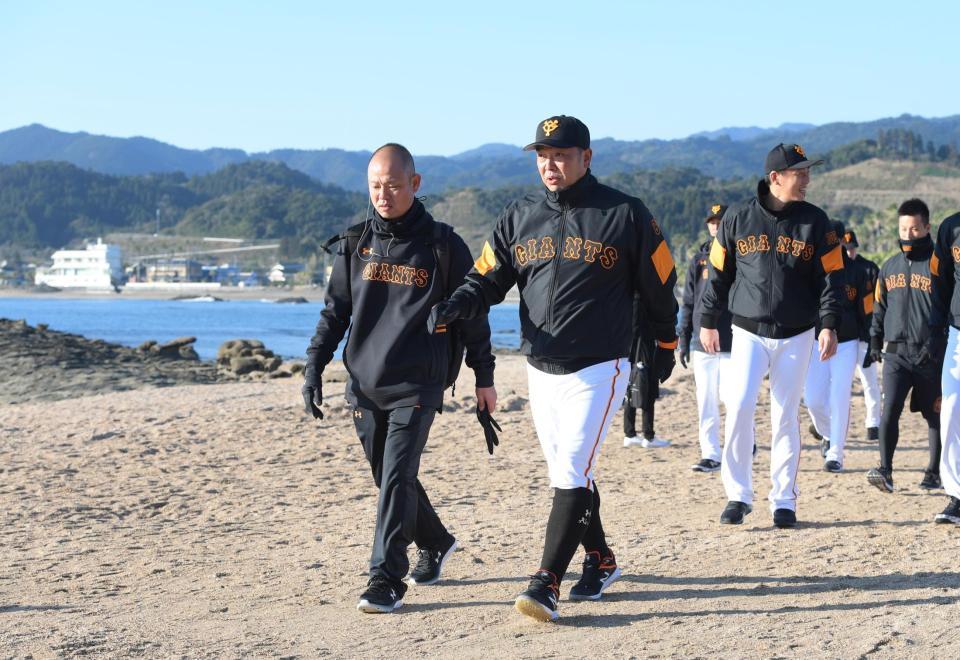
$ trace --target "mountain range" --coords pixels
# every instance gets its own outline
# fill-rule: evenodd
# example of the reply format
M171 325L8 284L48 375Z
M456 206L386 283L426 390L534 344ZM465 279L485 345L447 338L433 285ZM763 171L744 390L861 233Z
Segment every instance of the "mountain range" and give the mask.
M200 150L185 149L144 137L120 138L83 133L68 133L36 124L0 132L0 164L46 161L63 161L94 172L122 176L180 172L188 176L209 174L229 165L258 161L282 163L319 181L355 191L363 190L369 151L281 149L251 154L239 149L219 148ZM699 133L680 140L623 141L610 138L594 139L594 172L600 175L670 167L694 167L709 176L724 179L759 176L764 154L778 141L799 142L813 156L859 140L876 139L880 131L909 130L938 145L960 143L960 115L940 118L926 118L906 114L896 117L864 122L839 122L821 125L787 123L775 128L733 127ZM508 186L536 185L537 180L530 156L515 145L487 144L453 156L416 155L418 169L424 176L424 193L435 194L467 187L490 189Z

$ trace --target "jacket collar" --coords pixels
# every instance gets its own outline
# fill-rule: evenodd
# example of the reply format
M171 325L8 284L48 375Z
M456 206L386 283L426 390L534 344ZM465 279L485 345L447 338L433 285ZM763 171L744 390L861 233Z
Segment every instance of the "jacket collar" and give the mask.
M546 198L549 205L554 208L569 207L577 206L580 201L598 184L597 180L588 169L584 176L572 185L560 191L555 191L546 190Z
M419 199L415 199L413 204L407 212L398 218L389 220L384 218L374 211L372 225L375 232L381 235L403 236L416 233L428 224L429 215Z
M905 241L900 239L899 246L905 257L913 261L922 261L930 258L933 251L933 240L929 234L923 238Z

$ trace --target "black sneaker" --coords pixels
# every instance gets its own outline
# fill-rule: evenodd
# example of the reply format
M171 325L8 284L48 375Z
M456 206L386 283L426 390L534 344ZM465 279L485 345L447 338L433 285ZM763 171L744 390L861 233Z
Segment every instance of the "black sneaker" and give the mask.
M866 435L868 440L873 441L879 441L879 431L878 427L868 427Z
M842 468L841 464L837 461L829 460L824 463L823 470L827 472L836 473L842 472Z
M950 497L950 501L945 510L935 516L935 522L945 524L947 523L960 524L960 499L954 497Z
M399 581L395 581L380 575L375 575L370 578L367 589L363 592L357 605L359 611L367 613L389 613L401 607L403 603L402 599L406 589L406 585Z
M813 438L819 441L823 439L823 437L817 430L814 424L811 423L808 428L809 433L813 436Z
M773 516L773 524L778 528L784 529L794 527L797 523L796 515L794 511L786 508L775 509Z
M722 513L720 519L720 524L728 524L737 525L742 523L745 515L749 514L752 510L752 506L743 502L733 501L729 501Z
M458 546L456 539L451 535L446 544L438 549L422 548L417 549L418 561L407 577L407 582L412 585L429 585L438 582L445 564Z
M721 462L714 460L705 458L700 460L700 461L692 466L692 471L707 473L719 471L721 466Z
M892 470L880 467L869 469L866 475L868 482L880 490L887 493L892 493L894 490L892 475Z
M611 551L608 556L601 558L598 551L586 552L581 577L571 590L569 596L571 600L599 600L604 590L620 577L621 572Z
M938 472L936 472L925 470L923 480L920 482L919 487L924 489L931 490L939 489L943 488L941 478Z
M554 574L549 571L540 569L531 578L528 588L518 596L515 602L515 609L526 616L542 622L557 621L558 615L559 586Z

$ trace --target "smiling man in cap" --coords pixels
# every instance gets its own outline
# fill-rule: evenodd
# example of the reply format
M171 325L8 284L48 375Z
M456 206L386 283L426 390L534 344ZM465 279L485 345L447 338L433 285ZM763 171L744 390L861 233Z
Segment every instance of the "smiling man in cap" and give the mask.
M542 622L558 618L559 585L580 544L586 551L581 578L570 592L570 598L596 600L621 575L613 553L607 545L600 517L600 498L593 474L603 440L626 390L630 369L634 293L639 294L658 345L653 365L661 382L667 379L675 362L677 303L672 292L676 281L674 263L662 231L642 201L599 183L589 170L592 157L589 129L577 118L558 114L537 123L535 140L524 149L536 151L536 165L545 189L509 205L499 217L492 235L462 286L431 312L431 327L462 318L475 318L502 300L515 284L520 292L521 353L527 356L530 406L554 491L542 557L527 589L516 599L516 610Z
M764 177L758 184L756 196L727 210L710 250L708 284L702 299L700 342L708 353L720 352L719 318L726 309L732 314L731 361L737 365L724 385L727 416L721 474L728 501L719 521L724 524L740 524L753 507L752 467L755 436L754 415L760 387L767 372L770 376L772 439L770 506L775 527L786 528L796 526L797 476L800 456L799 407L813 342L817 341L819 360L827 360L836 352L838 323L844 291L842 246L825 212L804 200L812 166L823 162L808 160L801 145L780 143L766 156ZM815 339L814 327L822 328Z

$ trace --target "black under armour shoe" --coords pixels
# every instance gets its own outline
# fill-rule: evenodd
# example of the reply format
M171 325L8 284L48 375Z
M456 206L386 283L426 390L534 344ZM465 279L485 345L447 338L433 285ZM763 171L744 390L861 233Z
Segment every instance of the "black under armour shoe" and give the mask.
M421 548L417 550L418 560L406 581L412 585L430 585L439 581L443 567L458 546L456 539L451 535L447 541L440 548Z
M879 467L869 469L866 475L868 482L883 492L890 493L894 492L894 485L892 477L892 470L887 468Z
M556 578L552 572L541 569L532 576L528 588L518 596L515 602L515 609L526 616L542 622L551 622L558 619L559 584Z
M601 558L600 551L591 551L586 553L580 580L571 589L569 596L571 600L599 600L605 590L622 575L611 550L607 556Z
M379 575L374 575L369 579L367 588L360 597L357 606L358 611L369 613L389 613L402 606L402 599L407 587L401 582Z
M949 503L942 513L940 513L935 516L935 522L944 524L949 523L960 525L960 499L951 496Z

